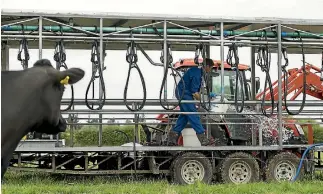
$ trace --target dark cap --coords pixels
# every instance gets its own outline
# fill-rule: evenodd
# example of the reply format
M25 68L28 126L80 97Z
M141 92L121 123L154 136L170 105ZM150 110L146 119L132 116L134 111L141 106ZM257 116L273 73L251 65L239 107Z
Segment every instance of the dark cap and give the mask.
M214 66L214 64L213 60L209 58L205 58L206 65L212 67Z

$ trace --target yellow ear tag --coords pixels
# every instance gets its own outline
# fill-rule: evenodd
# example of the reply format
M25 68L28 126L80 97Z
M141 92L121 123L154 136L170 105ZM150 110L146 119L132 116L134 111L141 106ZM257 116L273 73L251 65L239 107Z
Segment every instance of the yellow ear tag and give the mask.
M59 82L62 84L67 85L69 80L69 76L67 76L62 80Z

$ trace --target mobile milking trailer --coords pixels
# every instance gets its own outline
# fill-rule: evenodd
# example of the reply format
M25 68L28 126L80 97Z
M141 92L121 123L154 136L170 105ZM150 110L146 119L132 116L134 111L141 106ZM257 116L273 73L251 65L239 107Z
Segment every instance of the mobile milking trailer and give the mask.
M307 173L311 173L322 168L320 154L323 149L321 144L313 144L313 134L311 123L298 124L299 116L318 120L323 112L316 107L323 105L323 101L307 100L287 100L287 93L284 87L295 91L298 95L304 92L322 100L323 64L316 64L317 68L297 70L303 75L312 75L309 71L313 70L318 79L308 79L316 83L309 82L304 78L298 89L284 83L291 77L286 54L322 54L323 44L323 20L284 19L278 18L238 18L140 14L55 12L8 10L2 10L1 16L2 62L2 69L9 69L9 48L19 48L18 60L22 62L22 68L28 68L28 48L39 49L39 58L42 58L42 49L55 49L56 68L68 68L65 64L66 54L64 49L91 49L92 76L86 93L91 93L90 85L95 81L99 82L99 97L91 100L88 96L84 99L62 99L62 105L69 105L62 113L66 118L72 115L99 115L98 122L90 124L98 126L98 146L77 147L73 145L74 121L69 119L71 137L69 146L64 146L64 141L59 138L43 139L25 139L20 142L11 161L11 169L27 171L41 171L55 173L83 174L164 174L168 176L172 182L183 184L192 184L196 179L209 183L213 180L224 182L245 183L263 180L293 180ZM160 92L160 99L146 99L145 74L140 74L144 92L144 99L128 99L126 93L123 99L109 99L108 83L104 83L103 72L110 64L104 64L104 59L109 57L109 50L124 50L126 54L126 61L129 65L128 83L131 70L140 70L140 61L146 59L164 75ZM220 46L220 59L215 59L214 71L203 78L202 101L194 101L199 107L199 113L180 112L177 108L179 101L174 99L167 99L167 74L173 74L177 84L187 67L203 65L205 57L210 57L210 46ZM178 114L199 114L207 130L207 134L219 142L213 146L190 146L187 138L194 142L194 135L180 137L179 146L167 146L163 143ZM125 119L123 115L133 115L134 123L122 123L126 125L134 125L133 133L134 139L121 146L102 146L102 125L116 125L102 122L108 114L120 115L117 119ZM251 66L239 63L238 47L251 47ZM259 66L266 77L265 97L257 95L260 83L256 75L256 66ZM274 84L270 77L270 53L277 53L277 71L278 79ZM173 62L171 51L192 51L192 58ZM162 52L159 63L150 58L145 50L158 50ZM145 142L139 141L139 129L141 125L147 137ZM159 116L148 118L144 122L139 119L140 114ZM218 96L212 99L207 97L207 92L216 91ZM298 112L287 109L287 106L302 106ZM308 139L304 134L304 128L308 128ZM192 103L192 101L180 100L180 103ZM191 127L187 126L186 132L192 132ZM229 47L228 55L225 54L225 47ZM250 72L250 78L247 78L245 72ZM137 51L144 55L138 58ZM108 108L115 105L121 108ZM303 111L303 107L310 108Z

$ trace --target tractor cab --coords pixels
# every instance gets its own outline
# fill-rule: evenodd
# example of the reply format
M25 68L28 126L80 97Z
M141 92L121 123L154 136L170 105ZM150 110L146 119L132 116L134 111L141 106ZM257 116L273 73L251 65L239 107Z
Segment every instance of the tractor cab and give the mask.
M230 65L225 62L224 65L224 81L223 85L224 93L224 97L229 101L234 101L235 89L236 73ZM214 64L214 67L211 73L212 80L211 78L208 83L211 87L211 91L218 95L221 95L221 60L213 60ZM249 65L239 64L238 67L243 79L243 83L242 87L240 81L238 84L238 99L241 95L242 88L243 86L244 92L244 100L251 100L251 84L250 79L247 79L246 75L246 71L250 71ZM194 62L194 59L182 59L174 64L174 68L180 71L183 75L190 67L197 66ZM256 91L259 90L260 82L256 77ZM180 81L180 77L177 75L177 82ZM173 98L175 98L175 91L173 91ZM199 62L202 63L202 59L200 59Z

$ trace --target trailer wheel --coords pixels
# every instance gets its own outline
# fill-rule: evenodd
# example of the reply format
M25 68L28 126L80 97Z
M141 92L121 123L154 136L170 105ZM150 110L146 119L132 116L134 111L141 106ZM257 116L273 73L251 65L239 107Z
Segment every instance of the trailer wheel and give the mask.
M173 162L172 164L171 171L171 182L178 184L192 184L196 181L200 181L208 184L209 183L211 182L213 174L212 173L212 168L210 160L206 158L203 154L195 152L189 152L178 156Z
M298 158L295 154L288 152L282 152L275 155L270 159L268 161L267 166L265 172L266 180L269 181L289 181L293 179L293 178L296 174L299 163L300 158ZM299 177L302 177L304 170L302 166Z
M241 152L237 152L229 155L223 160L220 162L219 167L219 178L220 182L227 183L232 183L237 184L255 182L259 180L259 166L255 158L251 155L247 153Z

